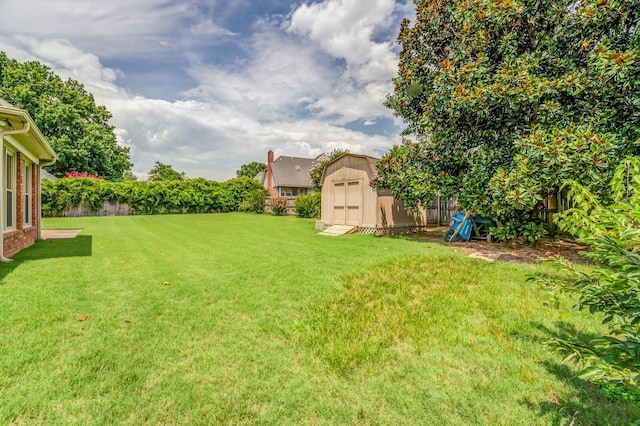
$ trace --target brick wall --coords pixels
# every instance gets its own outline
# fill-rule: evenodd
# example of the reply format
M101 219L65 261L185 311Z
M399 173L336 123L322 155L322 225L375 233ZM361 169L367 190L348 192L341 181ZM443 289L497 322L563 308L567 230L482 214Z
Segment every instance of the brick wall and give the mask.
M32 226L21 230L15 230L4 233L4 256L9 258L21 250L35 243L37 236L37 228Z
M26 179L24 177L25 169L23 153L17 153L16 158L16 177L15 196L16 206L15 229L4 233L3 238L4 257L10 257L21 250L35 243L37 236L38 224L40 217L38 202L39 198L37 181L39 183L39 169L36 164L31 167L31 181L32 185L31 192L32 216L31 225L25 226L24 222L24 187Z

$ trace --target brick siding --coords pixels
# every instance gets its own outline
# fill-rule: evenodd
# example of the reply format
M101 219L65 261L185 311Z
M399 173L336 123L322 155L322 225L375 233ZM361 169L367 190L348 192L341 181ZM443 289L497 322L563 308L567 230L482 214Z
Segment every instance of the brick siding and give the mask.
M16 158L16 184L15 189L16 211L16 215L15 219L16 229L5 232L3 236L3 248L5 257L10 257L25 248L35 243L38 236L37 233L40 216L38 201L39 200L38 183L40 178L39 173L39 167L34 164L31 168L32 179L31 180L32 185L31 192L32 216L30 225L25 226L24 221L24 186L25 182L24 175L25 169L23 153L17 153Z

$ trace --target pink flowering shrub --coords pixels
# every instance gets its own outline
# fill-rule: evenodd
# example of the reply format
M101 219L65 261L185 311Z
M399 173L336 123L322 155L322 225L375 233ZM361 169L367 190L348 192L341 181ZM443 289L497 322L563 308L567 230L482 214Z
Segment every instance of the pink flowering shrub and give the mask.
M272 213L277 216L279 216L286 215L287 211L287 199L283 197L272 197L271 201L272 207Z
M82 172L75 171L71 172L65 172L65 178L80 178L95 179L104 180L104 176L96 176L87 172Z

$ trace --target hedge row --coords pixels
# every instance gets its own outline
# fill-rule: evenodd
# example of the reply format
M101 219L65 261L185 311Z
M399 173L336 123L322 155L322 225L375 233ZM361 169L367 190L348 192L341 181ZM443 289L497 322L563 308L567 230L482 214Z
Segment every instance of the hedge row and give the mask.
M224 212L243 210L261 212L261 207L252 205L261 201L264 209L264 198L268 195L261 184L255 180L246 177L242 177L222 182L211 181L201 178L178 181L143 182L130 181L122 182L111 182L97 179L75 178L60 179L54 182L42 181L42 211L45 216L60 216L64 210L81 204L94 211L99 211L105 202L127 204L133 214L199 213Z

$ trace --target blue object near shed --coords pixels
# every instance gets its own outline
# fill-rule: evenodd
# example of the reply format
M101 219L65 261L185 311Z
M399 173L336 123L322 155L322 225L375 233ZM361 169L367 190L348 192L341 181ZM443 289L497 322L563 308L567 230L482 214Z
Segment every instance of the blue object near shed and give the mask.
M469 241L471 237L472 227L472 222L471 217L463 212L460 212L452 217L451 223L449 229L445 234L445 240L450 241L457 229L457 236L455 237L463 241Z

